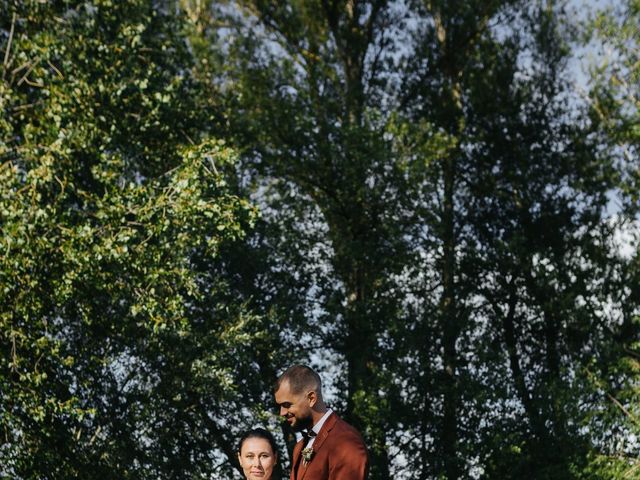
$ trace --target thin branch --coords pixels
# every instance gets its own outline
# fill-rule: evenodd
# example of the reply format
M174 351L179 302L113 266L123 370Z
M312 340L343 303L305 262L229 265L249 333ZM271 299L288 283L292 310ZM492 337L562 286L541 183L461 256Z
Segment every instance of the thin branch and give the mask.
M14 12L11 25L7 46L5 53L3 64L4 69L3 70L3 80L9 63L9 56L13 37L14 33L16 18L16 12Z
M89 445L92 445L95 441L96 440L98 435L100 434L102 428L99 424L95 432L92 436L89 441Z
M40 88L44 87L44 83L42 82L34 82L28 79L25 79L25 83L30 86Z
M40 99L39 101L31 103L20 105L13 107L12 110L13 112L17 112L23 110L27 110L25 109L31 108L43 102Z
M639 468L640 470L640 462L637 462L637 460L633 459L630 460L637 463L624 473L624 478L629 478L629 479L633 478L637 478L634 474Z
M607 392L607 397L619 408L620 408L625 415L636 424L638 424L638 422L636 418L626 409L622 403L617 400L614 396Z
M389 455L389 461L393 460L402 454L406 454L406 447L407 447L413 442L419 438L419 435L414 435L410 437L405 441L406 442L400 444L398 449L395 454Z
M190 145L195 145L195 143L191 137L182 129L180 131L185 137L188 141Z
M53 64L48 60L47 59L47 64L53 69L60 78L64 79L64 76L60 70Z
M11 348L11 359L12 357L11 365L11 369L13 372L17 372L17 364L18 366L17 358L16 337L15 331L12 331L11 334L12 347Z
M627 347L624 347L623 350L624 352L637 359L640 359L640 352L635 351Z
M627 410L625 406L610 393L606 392L607 398L625 414L633 423L637 425L638 421L636 417ZM596 377L596 375L592 373L590 369L586 368L585 371L589 379L598 387L604 390L604 382Z
M11 71L11 75L15 76L16 74L25 68L27 68L33 63L29 60L19 66L15 68Z
M35 61L30 63L29 67L27 71L18 82L17 85L20 86L23 82L27 81L26 82L31 85L32 83L27 78L27 77L39 63L41 59L40 57ZM13 70L15 71L11 73L15 73L17 71ZM24 67L19 67L22 68Z

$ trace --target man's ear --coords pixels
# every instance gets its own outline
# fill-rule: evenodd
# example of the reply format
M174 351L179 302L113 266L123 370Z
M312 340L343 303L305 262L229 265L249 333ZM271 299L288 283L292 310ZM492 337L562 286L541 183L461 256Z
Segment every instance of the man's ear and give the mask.
M310 407L312 407L316 404L318 397L317 399L317 395L315 391L312 390L308 392L307 397L308 398Z

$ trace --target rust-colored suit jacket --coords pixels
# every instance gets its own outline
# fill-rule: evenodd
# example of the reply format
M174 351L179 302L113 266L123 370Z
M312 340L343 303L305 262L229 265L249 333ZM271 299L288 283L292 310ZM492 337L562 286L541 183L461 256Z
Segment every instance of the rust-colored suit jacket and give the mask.
M290 480L366 480L368 473L368 457L366 448L361 436L356 429L338 417L336 413L331 413L323 425L312 445L314 452L312 459L305 466L301 454L303 443L302 439L296 444L293 452L292 465Z

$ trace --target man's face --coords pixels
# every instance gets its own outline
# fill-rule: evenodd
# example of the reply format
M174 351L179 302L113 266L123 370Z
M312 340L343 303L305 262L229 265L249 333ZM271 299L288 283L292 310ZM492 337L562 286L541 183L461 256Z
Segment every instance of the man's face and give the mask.
M298 394L292 393L288 382L284 380L275 394L275 400L280 410L279 414L287 421L294 431L300 431L313 427L312 412L312 407L315 402L315 392L308 392L304 391Z

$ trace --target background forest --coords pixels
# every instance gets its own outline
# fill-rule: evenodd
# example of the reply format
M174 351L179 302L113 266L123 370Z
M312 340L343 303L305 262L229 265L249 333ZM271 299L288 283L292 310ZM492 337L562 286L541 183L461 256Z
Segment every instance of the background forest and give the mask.
M294 436L278 421L271 391L276 375L293 362L311 363L324 376L329 404L363 433L371 454L371 479L640 479L640 353L638 211L640 204L640 1L568 2L549 0L228 0L0 0L0 479L239 479L235 449L240 431L263 424L278 434L285 473Z

